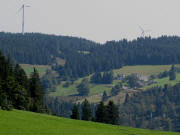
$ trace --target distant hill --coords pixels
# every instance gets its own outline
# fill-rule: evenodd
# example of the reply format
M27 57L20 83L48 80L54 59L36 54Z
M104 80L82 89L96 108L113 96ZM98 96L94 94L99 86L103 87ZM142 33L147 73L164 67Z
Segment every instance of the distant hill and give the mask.
M5 33L1 32L0 35L0 49L6 56L9 55L16 61L19 63L26 64L31 64L46 65L54 63L56 59L56 57L59 57L64 58L65 56L66 50L83 51L87 51L97 43L80 38L71 37L63 36L48 35L36 33L29 33L24 35L20 34Z
M166 132L148 130L132 128L128 127L115 126L103 124L98 123L81 121L68 119L57 117L29 112L20 111L16 110L8 112L9 111L4 111L0 110L0 134L5 135L179 135L180 133Z
M28 33L24 35L18 34L6 33L0 32L0 49L6 56L10 55L16 62L23 64L49 65L53 66L53 69L57 71L63 78L67 79L67 77L74 78L83 77L91 74L95 72L105 71L120 68L125 65L166 65L174 63L179 64L180 62L180 37L173 36L171 37L164 36L157 38L153 38L149 37L141 38L131 41L124 40L118 41L109 41L104 44L100 44L81 38L62 36L48 35L36 33Z

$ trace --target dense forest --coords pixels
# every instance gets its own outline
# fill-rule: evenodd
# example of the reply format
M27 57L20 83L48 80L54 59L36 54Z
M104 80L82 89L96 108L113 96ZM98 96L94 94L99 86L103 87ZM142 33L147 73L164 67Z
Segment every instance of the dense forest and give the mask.
M176 63L180 63L180 53L179 55L180 47L180 37L173 36L171 37L164 36L157 38L153 38L149 37L141 38L131 41L124 40L118 41L109 41L104 44L100 44L80 38L61 36L39 34L37 33L29 33L24 35L18 34L5 33L1 32L0 35L0 48L6 56L10 55L15 61L19 63L34 64L38 64L53 65L53 69L57 71L61 76L61 78L67 79L70 78L72 79L88 75L92 73L106 71L113 69L120 68L125 65L162 65ZM57 59L58 57L66 63L63 64L58 64Z
M29 79L23 69L17 64L15 66L12 62L10 58L7 59L0 53L0 99L0 109L9 110L14 109L12 108L23 110L27 110L35 112L46 112L48 109L45 107L44 102L44 91L42 85L41 86L39 75L36 69L35 68Z
M179 99L180 91L180 83L179 83L174 86L165 85L164 88L160 87L154 87L144 92L135 93L134 95L130 96L127 93L126 98L124 104L120 105L120 124L123 125L136 127L141 128L157 129L164 130L168 130L180 132L180 97Z
M3 53L7 56L10 55L13 59L14 60L19 63L30 64L35 64L42 65L53 64L55 61L56 57L60 57L64 59L66 59L65 57L71 53L71 52L84 51L89 51L92 47L96 45L95 43L84 39L62 36L47 35L36 33L29 33L24 35L20 34L5 33L1 32L0 35L0 48Z

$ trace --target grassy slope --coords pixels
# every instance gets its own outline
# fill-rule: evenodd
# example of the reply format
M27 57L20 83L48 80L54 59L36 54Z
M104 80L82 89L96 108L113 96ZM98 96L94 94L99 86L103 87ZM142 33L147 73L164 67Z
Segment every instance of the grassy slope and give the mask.
M25 64L21 64L22 69L23 68L27 75L29 75L33 72L34 66L36 68L40 75L41 76L46 73L47 69L50 69L50 66L44 65L33 65Z
M162 86L162 87L166 84L172 85L172 86L178 83L180 83L180 73L176 74L176 79L171 81L170 82L169 77L164 78L160 79L156 79L154 80L158 83L157 84L149 85L151 86L147 86L144 88L148 88L156 86Z
M159 73L164 71L168 71L171 67L171 65L146 65L144 66L126 66L120 69L118 69L114 70L115 75L120 73L121 74L130 74L135 73L148 76L149 77L151 75L155 75ZM176 65L176 67L180 67L180 65Z
M77 87L79 85L82 79L82 78L74 82L74 84L69 86L69 87L66 88L62 86L66 83L64 82L63 82L59 85L57 86L56 91L57 92L52 92L50 95L54 97L59 96L66 96L71 95L78 94L76 86ZM111 89L112 88L112 84L108 85L99 84L99 85L92 84L88 85L90 86L90 94L88 95L92 96L90 95L95 95L101 93L103 93L105 91L109 92Z
M180 135L180 133L167 132L155 131L125 127L102 124L97 123L80 121L68 119L45 115L28 112L25 112L16 110L8 112L9 111L4 111L0 110L0 135Z
M126 66L120 69L113 70L115 77L118 74L130 74L135 73L148 76L148 77L153 74L154 75L155 75L166 70L169 70L171 67L171 65L162 65L154 66L150 65L148 66ZM57 91L50 94L50 95L54 97L59 96L66 96L70 95L77 94L77 91L76 86L81 82L82 78L81 78L77 80L74 84L69 86L68 88L64 88L63 85L66 82L63 82L59 85L57 86L56 90ZM120 81L115 80L112 85L106 85L100 84L102 85L96 85L90 84L90 96L94 95L98 96L96 95L103 93L103 91L110 92L111 88ZM180 65L175 65L178 67L180 67ZM160 81L162 80L157 80L157 82Z

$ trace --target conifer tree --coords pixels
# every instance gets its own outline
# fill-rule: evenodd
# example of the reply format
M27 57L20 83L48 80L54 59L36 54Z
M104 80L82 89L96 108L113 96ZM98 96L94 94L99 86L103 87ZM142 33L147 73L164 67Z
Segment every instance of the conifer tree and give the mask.
M82 110L82 120L90 121L92 118L92 114L91 110L90 105L87 99L85 99L84 103L83 101Z
M74 119L78 119L79 121L80 117L79 110L77 105L75 104L72 110L72 113L71 118Z
M118 125L119 123L119 112L118 107L112 102L114 101L109 101L108 105L107 106L107 113L108 117L106 118L108 119L107 122L107 123L115 125Z
M25 72L18 63L15 67L14 72L16 79L19 83L21 85L26 89L28 90L29 88L29 81L27 76Z
M87 78L86 78L84 79L83 79L81 83L77 86L78 89L76 90L80 93L78 94L82 96L87 96L89 93L89 83Z
M124 104L128 103L129 99L129 95L130 94L126 93Z
M107 100L108 98L106 91L104 91L102 98L102 100L103 102Z
M97 72L93 74L91 78L91 83L99 84L102 83L102 76L100 72Z
M169 72L169 80L175 80L176 79L175 68L174 63L171 67L171 70Z
M0 109L7 110L11 109L10 108L10 102L8 100L7 94L5 92L2 87L2 82L0 78Z
M34 67L34 71L31 75L30 80L30 93L32 100L31 111L38 112L43 112L44 108L44 103L43 105L44 99L44 93L43 88L40 81L39 75L36 69Z
M9 76L6 80L6 82L3 86L3 87L6 91L8 96L8 100L11 101L14 108L24 110L27 108L27 102L28 102L26 98L27 96L27 91L22 87L24 86L19 85L19 84L15 79L13 76Z
M113 72L111 71L109 72L104 72L102 79L104 81L101 81L105 84L111 84L113 81Z
M106 107L102 101L101 101L97 107L96 114L96 120L97 122L101 122L106 123L107 121L107 112Z

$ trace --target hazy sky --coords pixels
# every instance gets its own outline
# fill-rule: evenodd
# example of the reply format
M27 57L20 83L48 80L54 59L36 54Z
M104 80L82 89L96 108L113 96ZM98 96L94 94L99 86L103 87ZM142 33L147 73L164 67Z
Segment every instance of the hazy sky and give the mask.
M167 34L168 35L180 35L180 0L23 0L0 0L0 31L11 32L21 32L21 20L22 12L17 12L20 7L24 3L31 5L31 8L25 8L25 32L37 32L53 34L60 35L65 35L82 37L99 42L104 42L108 40L119 40L123 38L134 39L141 35L141 32L138 26L139 25L145 29L152 30L145 35L150 35L154 37Z

